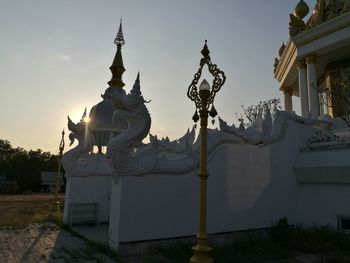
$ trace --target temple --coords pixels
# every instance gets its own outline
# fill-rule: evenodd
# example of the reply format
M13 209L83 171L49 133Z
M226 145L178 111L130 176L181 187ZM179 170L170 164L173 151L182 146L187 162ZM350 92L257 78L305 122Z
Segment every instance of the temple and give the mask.
M275 108L273 102L265 103L256 108L256 114L246 124L242 119L239 127L219 118L220 129L208 129L207 138L208 167L207 224L208 233L216 235L238 231L267 228L285 216L290 224L325 225L349 231L350 219L350 175L350 147L349 128L343 120L346 113L337 111L339 104L330 98L330 102L324 100L325 90L335 91L335 80L346 83L350 75L350 15L348 1L332 0L318 0L311 16L304 22L310 8L301 0L290 17L290 38L279 50L279 57L275 59L274 75L284 96L284 111ZM112 77L99 103L92 107L88 120L86 110L78 124L68 119L71 143L77 138L78 144L64 154L62 162L66 173L67 183L63 222L75 226L82 224L95 223L95 227L88 228L90 233L102 228L105 243L122 251L124 246L157 240L167 240L179 237L192 237L197 232L199 203L198 192L199 140L194 127L187 130L183 137L173 141L150 134L151 118L147 108L148 101L144 98L141 89L141 77L139 72L128 93L124 89L122 75L125 70L122 57L122 47L125 43L121 23L115 42L117 49L111 68ZM293 109L292 96L300 97L301 115L296 114ZM209 53L210 42L204 44L202 55L201 62ZM143 142L148 135L150 143ZM211 56L215 57L215 50L211 50Z
M287 43L282 45L278 53L278 58L275 58L274 73L275 78L278 82L281 90L284 94L284 100L285 110L289 112L293 111L292 95L300 98L301 112L302 117L312 116L312 118L322 117L326 114L336 118L340 116L332 110L332 102L325 104L325 95L323 92L324 88L333 84L334 80L345 81L350 81L350 52L349 48L350 40L350 2L345 0L317 0L316 5L308 19L304 21L309 12L309 8L305 2L301 0L296 6L293 14L290 14L290 25L289 30L290 38Z

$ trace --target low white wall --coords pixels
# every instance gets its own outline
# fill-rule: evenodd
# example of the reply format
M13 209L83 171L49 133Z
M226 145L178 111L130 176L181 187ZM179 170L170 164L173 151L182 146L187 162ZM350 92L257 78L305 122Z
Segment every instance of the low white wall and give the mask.
M315 129L292 121L279 142L266 146L260 146L244 144L225 144L218 147L211 155L208 161L209 176L208 181L207 222L208 233L216 233L270 227L272 223L283 217L287 217L290 223L295 223L300 218L297 214L297 196L299 187L294 172L294 163L300 148L305 143L306 139L313 136ZM132 176L120 177L120 210L112 211L119 214L119 220L111 221L110 229L115 222L119 222L119 231L110 231L111 239L117 242L127 242L168 238L194 235L198 229L199 195L199 180L196 174L183 176L173 176L149 175L140 177Z
M280 205L283 209L276 208L276 203L286 203L294 197L281 197L285 193L277 184L272 189L269 148L250 145L233 144L227 144L219 147L209 160L207 223L208 233L216 233L239 230L269 227L272 222L286 215L287 207ZM190 236L196 234L198 230L199 194L199 180L196 174L184 176L162 176L150 175L142 177L125 176L120 178L121 190L119 231L119 242L127 242L186 236ZM280 189L280 195L276 195Z
M299 188L297 212L298 216L298 222L300 222L307 226L316 225L330 225L337 228L337 220L338 216L350 216L350 184L301 184Z
M99 203L99 222L105 222L109 221L110 205L110 194L111 190L112 180L111 176L100 176L94 176L68 177L67 182L65 202L64 213L64 223L69 223L68 212L69 204L74 203Z
M282 217L287 217L290 224L301 223L308 225L314 223L321 225L328 224L336 226L337 220L337 215L350 215L350 209L348 205L350 200L350 184L301 184L297 179L295 168L301 157L300 148L305 145L307 139L313 136L317 129L290 120L279 141L267 145L231 144L223 144L210 154L208 161L209 179L208 177L207 227L208 233L219 233L268 227ZM67 182L65 219L67 214L66 207L73 202L96 202L100 204L100 217L110 221L108 233L109 244L117 249L119 242L128 242L160 239L194 235L198 232L199 196L199 180L196 171L192 174L168 176L149 174L145 176L123 176L114 181L111 176L70 177ZM327 159L326 155L315 153L311 163L324 163Z
M296 174L299 185L297 199L297 209L298 221L306 225L330 225L337 228L338 218L340 216L350 218L350 157L350 148L344 148L336 149L326 149L315 151L304 152L299 154L296 163Z

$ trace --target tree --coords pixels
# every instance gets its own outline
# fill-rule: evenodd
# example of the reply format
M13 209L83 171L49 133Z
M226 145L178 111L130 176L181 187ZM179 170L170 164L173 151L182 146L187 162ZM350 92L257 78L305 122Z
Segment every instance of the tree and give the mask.
M276 98L274 98L269 100L264 101L260 101L258 104L249 106L247 108L242 105L241 106L243 110L243 113L245 117L248 121L248 123L244 123L244 120L242 116L239 118L236 112L236 116L240 122L244 124L247 127L249 127L256 123L259 118L264 119L267 112L271 113L273 119L278 110L281 110L280 101L280 99Z
M36 150L31 150L27 151L21 147L13 148L8 140L0 139L0 174L5 174L8 180L16 180L18 184L19 190L20 192L25 191L39 191L41 186L41 171L55 171L57 168L57 156L53 155L49 152L44 152L40 149Z

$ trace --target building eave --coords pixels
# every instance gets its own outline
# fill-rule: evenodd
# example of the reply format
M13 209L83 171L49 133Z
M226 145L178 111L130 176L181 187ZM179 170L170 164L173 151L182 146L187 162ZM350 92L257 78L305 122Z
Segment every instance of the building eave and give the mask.
M293 37L292 37L290 42L293 42L296 47L298 47L306 44L323 37L324 36L329 35L329 34L350 26L350 12L348 12L333 19L325 22L319 25L305 31Z
M290 70L294 63L295 65L296 55L296 48L295 44L291 41L288 41L285 50L282 55L280 59L280 61L276 69L275 76L274 76L276 80L280 83L280 86L282 86L286 79L288 74Z

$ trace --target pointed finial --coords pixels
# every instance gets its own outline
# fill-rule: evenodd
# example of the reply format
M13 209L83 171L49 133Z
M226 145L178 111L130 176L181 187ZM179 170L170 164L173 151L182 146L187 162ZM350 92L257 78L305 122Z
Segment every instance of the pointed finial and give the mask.
M117 46L119 45L121 46L125 45L125 42L122 29L122 18L121 18L118 32L116 37L114 41L114 42Z
M64 128L61 134L62 134L61 140L59 146L59 155L61 158L64 150L65 145L64 136L65 135Z
M122 76L125 70L122 57L121 48L125 43L124 37L123 36L122 25L122 21L121 19L117 36L114 41L114 42L117 46L117 51L114 58L113 62L110 68L110 69L112 73L112 79L108 82L109 86L113 87L122 88L125 84L123 83Z
M87 107L85 107L85 109L83 113L82 118L83 120L87 115Z
M210 52L207 45L207 40L205 40L205 43L203 48L201 52L201 53L206 59L207 57L208 59Z
M132 91L131 89L131 94L136 94L141 95L140 86L140 72L138 72L137 77L133 86Z

